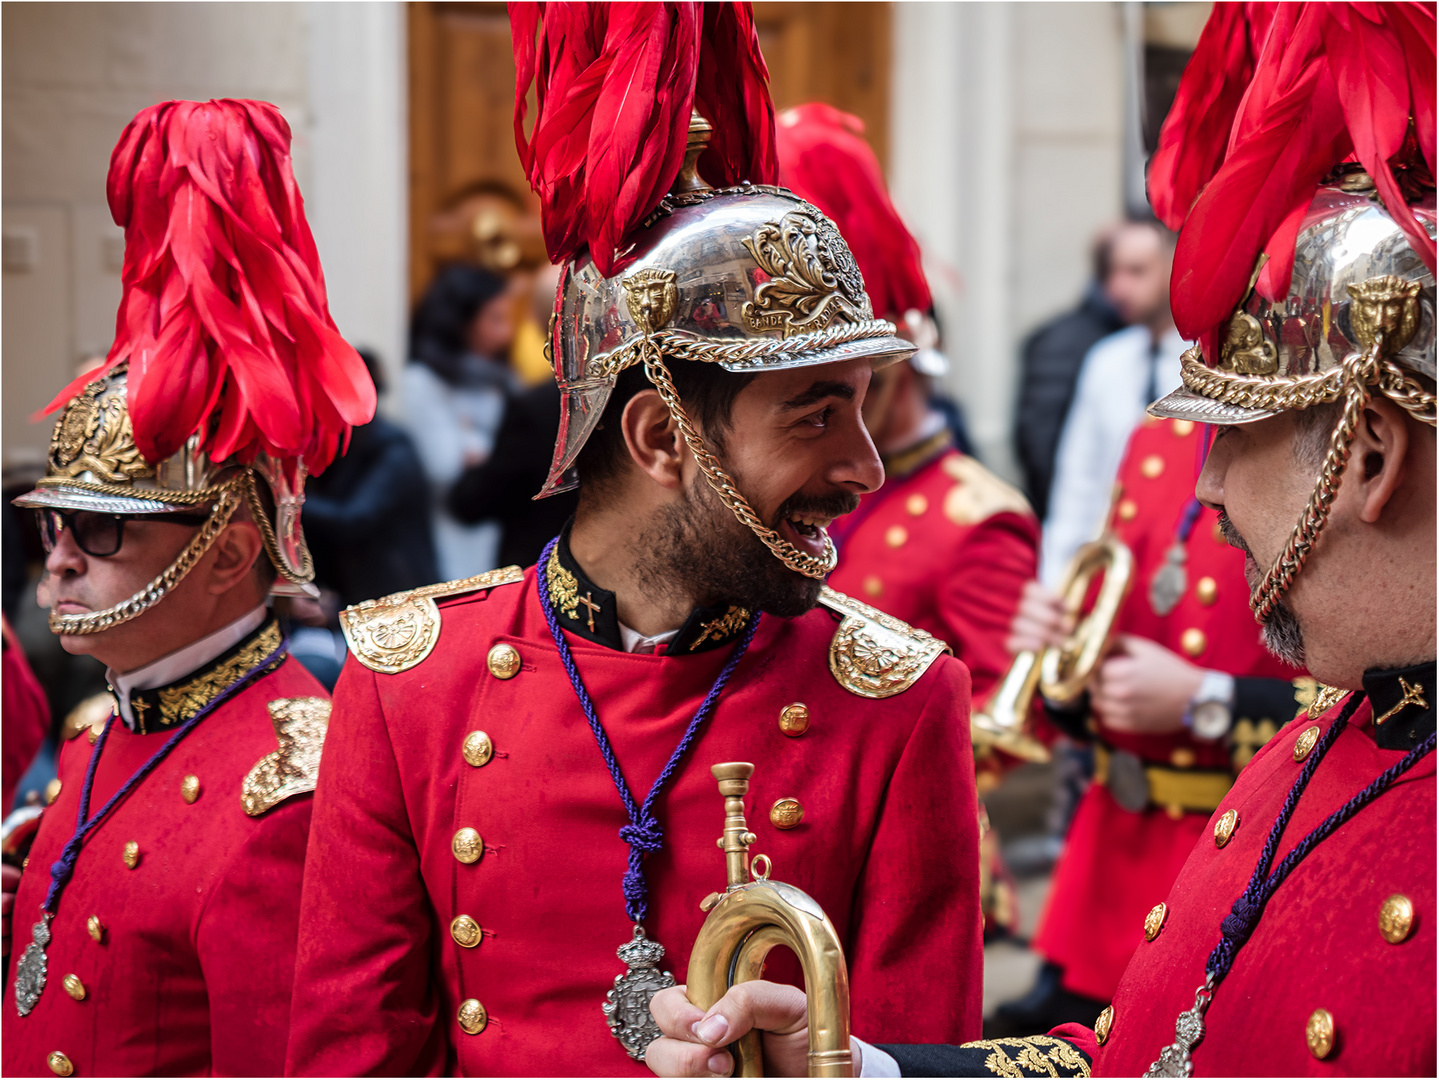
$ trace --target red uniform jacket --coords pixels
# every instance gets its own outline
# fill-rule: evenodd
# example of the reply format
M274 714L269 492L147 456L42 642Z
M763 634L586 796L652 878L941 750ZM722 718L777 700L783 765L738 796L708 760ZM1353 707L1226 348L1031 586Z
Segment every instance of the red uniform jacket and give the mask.
M50 1055L62 1053L76 1076L192 1075L277 1075L282 1068L290 1002L299 895L315 770L328 702L324 690L296 661L287 660L208 714L87 839L50 928L47 984L29 1016L17 1016L14 980L19 956L29 942L51 880L48 870L74 832L81 790L94 745L82 734L64 745L59 761L60 793L45 811L15 900L12 959L3 1007L3 1063L8 1076L69 1075ZM93 815L174 732L173 725L139 735L116 720L112 722L96 772L91 803ZM181 715L186 717L278 646L281 635L271 622L207 668L177 684ZM139 847L133 869L126 864L126 844Z
M533 567L506 584L432 604L443 586L362 606L347 615L352 650L371 664L404 652L403 670L385 675L351 660L343 670L317 798L307 866L288 1069L297 1074L649 1075L611 1036L600 1007L623 965L614 950L632 937L621 891L628 850L617 834L629 822L544 622ZM979 1030L981 952L977 889L977 822L967 726L969 679L962 664L942 654L904 691L877 701L856 696L830 670L862 660L884 670L903 652L872 648L874 623L819 608L797 619L762 618L755 638L656 811L664 831L664 851L647 857L649 935L669 951L660 966L684 982L689 950L705 917L699 902L726 882L717 845L724 805L708 766L739 759L757 764L747 803L748 821L779 879L805 890L827 911L845 944L859 1036L902 1030L911 1038L957 1040ZM566 631L580 673L637 800L643 798L732 651L729 647L685 655L638 655L607 648ZM451 842L466 827L480 832L484 852L477 862L459 862ZM798 799L804 818L788 831L771 824L770 809L780 799ZM779 727L780 711L797 702L810 712L807 731L790 738ZM468 1035L456 1019L467 1000L483 1005L487 1024ZM479 924L481 940L464 948L451 926L462 915ZM963 972L957 993L913 998L914 988L950 980ZM515 650L512 666L486 664L499 645ZM841 649L840 630L854 631L862 656ZM775 954L767 978L795 970Z
M862 499L859 509L836 523L841 558L829 584L945 641L971 671L974 701L983 703L1011 665L1005 641L1025 583L1036 575L1038 524L1024 497L969 457L952 448L941 450L906 473L888 475L882 488Z
M1431 753L1311 851L1274 894L1203 1017L1207 1033L1192 1054L1195 1076L1435 1075L1436 1009L1435 762ZM1167 899L1168 917L1155 939L1140 945L1115 994L1108 1040L1098 1051L1094 1075L1140 1076L1174 1039L1176 1017L1194 1004L1195 990L1204 982L1207 957L1220 939L1220 924L1247 886L1266 838L1301 769L1294 748L1308 728L1328 731L1344 706L1340 702L1316 721L1303 714L1261 750L1239 777L1213 820L1233 808L1239 824L1223 848L1216 846L1213 826L1206 826ZM1406 746L1390 750L1377 746L1367 700L1323 758L1277 845L1274 867L1317 825L1403 757ZM1396 895L1409 901L1408 932L1394 944L1381 931L1381 912ZM1328 1012L1333 1034L1328 1056L1317 1058L1306 1032L1319 1009ZM1433 685L1421 686L1429 707L1427 729L1433 733ZM1373 691L1370 700L1392 705ZM1404 712L1385 724L1404 723Z
M1193 496L1200 435L1193 423L1148 419L1135 430L1120 468L1111 517L1112 531L1133 551L1134 584L1116 622L1116 632L1146 637L1203 667L1236 675L1293 679L1303 674L1282 664L1263 648L1258 626L1249 610L1242 553L1228 546L1217 529L1217 512L1201 507L1185 546L1187 589L1169 615L1157 615L1150 601L1151 584L1174 542L1187 504ZM1209 815L1156 806L1136 814L1119 807L1107 787L1095 782L1082 798L1055 873L1047 906L1034 947L1064 969L1064 988L1096 999L1109 1000L1134 950L1141 944L1143 915L1168 892L1187 856L1205 830ZM1197 741L1186 731L1164 737L1115 732L1095 713L1101 740L1156 765L1232 771L1293 715L1298 705L1291 699L1282 715L1247 715L1243 701L1237 703L1231 740Z
M3 624L3 677L0 681L0 691L3 695L3 744L0 748L0 763L3 767L3 780L0 784L0 816L7 815L14 800L16 786L32 762L47 732L50 718L48 702L6 619Z

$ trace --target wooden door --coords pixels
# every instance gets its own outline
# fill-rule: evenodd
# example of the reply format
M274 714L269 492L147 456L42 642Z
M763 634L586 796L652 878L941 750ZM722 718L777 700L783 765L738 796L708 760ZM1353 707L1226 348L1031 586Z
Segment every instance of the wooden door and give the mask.
M413 300L443 262L471 256L479 212L505 217L522 266L543 257L535 199L530 192L515 150L513 132L514 70L507 14L504 3L421 2L408 5L410 122L410 287ZM770 70L772 95L778 109L820 99L860 116L881 162L887 161L889 131L890 5L886 3L806 3L758 2L754 6L760 41Z

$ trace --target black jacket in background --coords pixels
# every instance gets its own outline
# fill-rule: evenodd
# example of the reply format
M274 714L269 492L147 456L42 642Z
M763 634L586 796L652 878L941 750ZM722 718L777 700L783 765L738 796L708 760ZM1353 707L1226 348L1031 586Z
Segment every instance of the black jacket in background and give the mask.
M529 566L537 561L547 541L557 536L577 506L578 496L574 490L534 501L548 474L558 430L561 394L555 383L549 381L510 398L491 456L482 464L465 470L451 488L448 500L449 511L459 521L469 524L492 519L501 522L502 533L498 556L499 565Z
M410 436L401 428L378 414L369 424L354 428L348 452L308 484L301 520L314 558L317 584L337 591L345 605L436 582L439 575L430 522L428 481Z
M1082 362L1090 347L1124 325L1104 298L1098 282L1092 282L1078 308L1050 320L1032 332L1022 345L1020 383L1015 418L1015 449L1024 474L1026 493L1040 520L1045 518L1054 473L1057 444L1072 401Z

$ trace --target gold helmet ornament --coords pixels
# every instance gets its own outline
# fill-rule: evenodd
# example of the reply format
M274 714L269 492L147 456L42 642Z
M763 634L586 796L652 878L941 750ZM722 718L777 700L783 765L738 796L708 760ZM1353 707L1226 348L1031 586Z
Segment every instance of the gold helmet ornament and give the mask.
M562 397L560 428L550 473L540 497L575 486L574 461L598 424L622 370L638 365L662 397L700 470L725 505L791 570L819 580L833 569L837 555L827 535L822 556L803 553L762 521L689 418L666 361L701 361L738 373L766 372L866 358L878 366L906 358L916 350L887 321L876 319L856 262L841 234L822 212L773 182L777 173L772 106L749 4L658 3L642 5L515 5L511 8L518 80L516 128L520 157L541 200L548 255L562 265L548 345ZM529 138L524 133L531 83L538 110ZM650 42L644 49L616 52L614 42Z
M1258 622L1267 621L1313 550L1342 479L1357 425L1372 394L1383 394L1430 427L1436 425L1435 356L1434 14L1423 5L1302 4L1215 6L1165 124L1150 172L1150 198L1162 221L1180 231L1171 288L1172 309L1179 331L1196 343L1182 360L1182 387L1149 407L1153 415L1229 426L1336 401L1341 409L1314 491L1286 546L1253 591L1250 604ZM1379 71L1395 82L1364 94Z
M93 634L124 623L156 605L193 567L244 504L278 573L275 593L306 589L314 574L300 523L305 476L322 470L346 445L351 427L373 417L376 391L360 357L341 337L328 313L323 277L289 159L290 129L275 106L255 101L166 102L144 110L128 125L112 157L107 190L112 214L127 236L115 341L103 366L66 387L46 411L63 410L53 432L44 478L15 504L40 510L88 511L117 515L203 515L203 524L172 564L137 594L107 609L80 614L50 613L50 628L57 634Z

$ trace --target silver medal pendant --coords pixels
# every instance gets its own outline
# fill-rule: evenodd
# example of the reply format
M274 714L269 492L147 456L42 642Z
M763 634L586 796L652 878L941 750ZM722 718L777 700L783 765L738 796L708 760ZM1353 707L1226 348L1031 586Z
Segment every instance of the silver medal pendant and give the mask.
M1146 1073L1145 1077L1186 1078L1192 1075L1193 1066L1191 1054L1195 1046L1203 1039L1205 1032L1203 1017L1213 995L1213 981L1211 976L1196 992L1194 1007L1179 1014L1175 1027L1175 1041L1164 1049Z
M1152 578L1149 595L1152 608L1158 616L1166 616L1175 608L1187 589L1187 576L1185 565L1187 558L1186 548L1182 542L1176 541L1167 551L1164 564Z
M48 927L53 914L43 911L41 921L33 925L33 940L24 950L18 962L15 981L15 997L18 1014L22 1017L27 1016L37 1003L46 985L48 964L45 948L53 940Z
M648 938L640 923L633 926L633 939L617 948L617 956L627 965L627 971L615 977L615 985L608 993L601 1007L612 1033L621 1043L631 1058L643 1063L647 1046L662 1034L650 1013L650 1001L656 993L676 984L672 974L660 971L658 965L666 954L662 945Z

